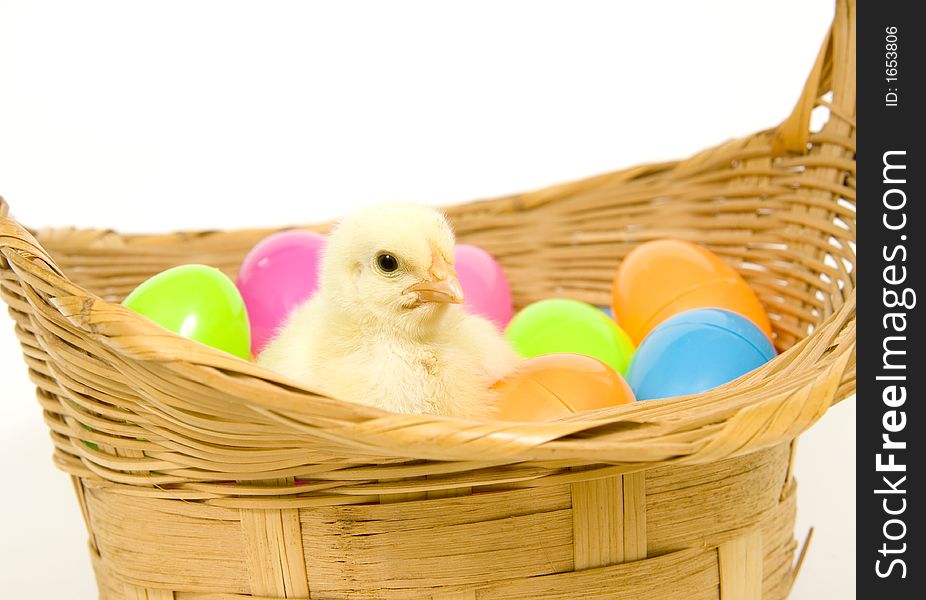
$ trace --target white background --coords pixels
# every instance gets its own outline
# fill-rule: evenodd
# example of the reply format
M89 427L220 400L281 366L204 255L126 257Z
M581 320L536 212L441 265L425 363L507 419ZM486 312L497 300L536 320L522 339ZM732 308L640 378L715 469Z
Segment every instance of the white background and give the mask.
M830 0L676 2L248 2L0 2L0 189L21 221L32 226L112 227L128 232L304 223L334 217L355 206L387 198L443 204L525 190L644 162L683 157L724 140L776 125L791 111L834 11ZM8 598L94 598L96 594L85 546L86 534L67 477L52 467L50 444L8 321L0 329L0 474L0 509L4 543L0 544L0 588ZM800 443L798 539L813 525L818 529L792 598L854 598L855 399L834 408Z

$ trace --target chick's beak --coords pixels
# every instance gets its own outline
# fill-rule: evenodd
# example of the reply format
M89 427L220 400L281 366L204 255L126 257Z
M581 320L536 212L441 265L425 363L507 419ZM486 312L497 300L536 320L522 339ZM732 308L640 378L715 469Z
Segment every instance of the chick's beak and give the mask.
M432 263L429 272L430 278L418 282L403 290L403 294L414 292L417 296L417 305L430 302L460 304L464 302L464 295L462 287L453 269L438 252L434 251L432 255Z
M463 290L456 276L451 276L444 280L422 281L412 285L405 289L403 293L415 292L417 294L418 304L430 302L439 303L448 303L459 304L463 303Z

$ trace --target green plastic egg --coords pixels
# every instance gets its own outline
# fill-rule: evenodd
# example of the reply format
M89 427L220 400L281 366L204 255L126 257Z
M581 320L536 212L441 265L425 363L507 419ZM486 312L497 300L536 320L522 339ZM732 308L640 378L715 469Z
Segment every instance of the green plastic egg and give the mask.
M244 302L234 283L218 269L203 265L191 264L176 267L163 271L142 283L123 301L123 305L149 318L163 327L180 335L248 360L250 356L250 327Z
M579 301L567 299L545 299L527 306L514 317L505 330L505 336L517 353L526 358L555 353L575 353L593 357L609 365L620 373L625 374L635 349L628 335L612 320L594 306Z

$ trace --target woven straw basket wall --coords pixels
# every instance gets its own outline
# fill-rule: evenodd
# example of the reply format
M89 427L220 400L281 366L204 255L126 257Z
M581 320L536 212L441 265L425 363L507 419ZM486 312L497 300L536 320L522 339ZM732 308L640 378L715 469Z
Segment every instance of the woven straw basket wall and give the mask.
M555 423L518 424L390 414L313 394L249 363L165 332L116 303L140 281L169 266L194 261L217 265L233 276L242 256L267 230L133 236L98 230L29 231L13 220L0 199L0 281L55 448L56 465L71 475L86 523L101 596L104 600L381 599L625 598L639 600L774 600L786 597L793 579L795 488L791 475L794 438L855 389L855 4L838 2L835 20L796 107L781 126L711 148L684 161L642 166L532 193L455 207L449 211L461 240L486 247L502 260L519 304L560 295L606 305L614 267L634 245L653 238L676 237L704 244L737 268L759 294L771 316L780 356L751 374L709 393L624 406ZM810 132L810 110L822 104L830 113L822 130Z

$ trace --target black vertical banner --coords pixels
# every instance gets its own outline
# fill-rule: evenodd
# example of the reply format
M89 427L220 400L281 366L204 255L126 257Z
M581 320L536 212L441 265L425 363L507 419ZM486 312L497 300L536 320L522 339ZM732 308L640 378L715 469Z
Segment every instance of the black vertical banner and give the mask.
M858 118L861 122L857 153L858 229L858 295L857 416L857 598L926 599L926 567L921 546L926 540L922 527L923 496L913 490L923 488L924 466L915 457L925 444L922 408L926 365L923 361L923 318L918 307L926 265L926 246L920 237L926 226L920 205L926 178L926 140L923 136L924 83L926 23L914 15L918 2L860 2L857 23Z

